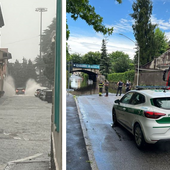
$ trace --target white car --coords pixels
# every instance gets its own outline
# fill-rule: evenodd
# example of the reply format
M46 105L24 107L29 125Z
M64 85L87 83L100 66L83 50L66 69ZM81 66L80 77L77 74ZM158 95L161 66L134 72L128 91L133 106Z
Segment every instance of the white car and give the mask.
M123 126L134 135L136 145L140 149L144 146L145 142L153 144L160 140L169 140L170 138L170 90L156 89L150 90L152 89L145 89L147 90L142 89L144 90L133 90L127 93L119 100L119 99L115 100L112 110L113 125L117 125L119 123Z

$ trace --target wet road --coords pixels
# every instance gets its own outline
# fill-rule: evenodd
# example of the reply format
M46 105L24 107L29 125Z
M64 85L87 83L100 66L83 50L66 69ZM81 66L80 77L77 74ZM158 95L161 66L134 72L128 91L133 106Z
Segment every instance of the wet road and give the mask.
M10 97L5 97L0 98L0 170L27 170L31 169L42 170L48 170L49 168L50 141L51 123L51 104L40 100L40 99L33 96L20 95L16 96L15 95Z
M115 94L110 94L109 97L103 97L105 96L100 97L97 95L78 96L77 101L85 127L84 131L88 134L87 138L90 143L93 150L94 156L99 170L143 170L170 170L170 141L159 142L154 145L147 145L145 149L141 151L136 147L134 140L132 135L122 127L118 126L113 128L111 127L112 119L111 112L113 103L115 99L120 98L115 96Z

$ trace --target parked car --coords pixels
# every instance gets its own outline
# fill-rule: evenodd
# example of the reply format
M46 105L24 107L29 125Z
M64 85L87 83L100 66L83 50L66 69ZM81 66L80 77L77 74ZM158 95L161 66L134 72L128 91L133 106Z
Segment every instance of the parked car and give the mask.
M46 101L49 103L52 103L52 90L47 90L43 92L45 93L44 96L45 96L44 99Z
M39 93L39 97L42 101L44 97L43 98L44 94L44 90L42 88Z
M38 97L41 89L37 89L34 94L36 98L37 97Z
M39 95L39 97L40 99L45 101L45 92L49 90L50 89L41 89Z
M143 89L139 90L132 90L128 92L120 99L115 100L114 105L113 103L112 113L113 125L117 125L118 123L120 124L134 135L135 142L138 148L141 149L145 144L146 143L144 142L153 144L160 140L169 140L170 138L170 90L156 89L148 89L146 90Z
M15 92L17 95L20 94L25 94L25 88L21 87L17 88L16 88Z

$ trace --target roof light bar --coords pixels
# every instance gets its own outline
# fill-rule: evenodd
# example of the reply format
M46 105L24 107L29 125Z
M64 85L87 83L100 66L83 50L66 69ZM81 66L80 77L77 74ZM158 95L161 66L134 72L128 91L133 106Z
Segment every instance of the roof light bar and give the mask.
M136 86L136 89L140 90L141 89L162 89L166 90L170 89L170 86Z

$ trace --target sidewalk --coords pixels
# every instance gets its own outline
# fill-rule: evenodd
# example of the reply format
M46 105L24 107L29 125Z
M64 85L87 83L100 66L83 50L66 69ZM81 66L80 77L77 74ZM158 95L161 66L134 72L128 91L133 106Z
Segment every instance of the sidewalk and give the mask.
M75 99L74 99L73 95L69 94L67 94L66 99L66 105L67 103L66 112L66 123L67 129L66 138L67 144L66 142L67 149L66 160L67 166L67 170L91 170L90 162L89 159L88 155L84 138L80 121L77 108Z

